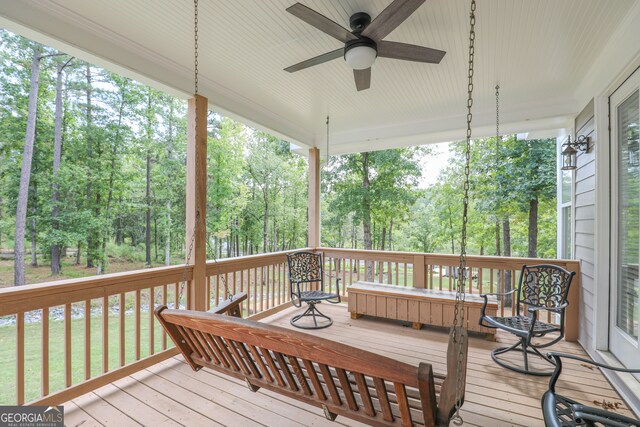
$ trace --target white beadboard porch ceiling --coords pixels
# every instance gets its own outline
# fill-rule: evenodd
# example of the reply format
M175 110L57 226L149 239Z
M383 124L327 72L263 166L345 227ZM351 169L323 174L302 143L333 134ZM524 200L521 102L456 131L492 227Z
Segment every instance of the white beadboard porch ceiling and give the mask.
M340 43L284 11L296 0L200 0L199 34L200 93L208 97L213 108L272 131L299 145L325 147L325 117L331 115L331 153L335 153L464 138L465 119L469 0L429 0L385 39L421 45L448 51L440 65L420 64L378 57L372 69L371 89L357 93L350 68L340 59L291 74L282 70L289 65L340 47ZM478 1L474 116L477 136L490 135L495 127L494 85L501 85L501 112L504 133L536 131L564 127L566 120L579 111L576 92L594 60L637 0L482 0ZM193 1L184 0L16 0L0 2L1 25L90 59L186 96L193 91ZM392 0L299 0L306 5L348 28L349 15L363 10L375 18Z

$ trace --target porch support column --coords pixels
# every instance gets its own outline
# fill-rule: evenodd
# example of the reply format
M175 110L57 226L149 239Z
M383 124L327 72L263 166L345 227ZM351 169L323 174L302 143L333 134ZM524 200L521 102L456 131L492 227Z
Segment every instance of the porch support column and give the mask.
M187 160L186 169L186 254L188 258L191 243L193 238L193 247L189 263L193 265L193 277L188 295L188 308L196 310L205 311L207 298L206 289L206 195L207 178L206 171L207 147L207 117L208 101L206 97L196 95L188 100Z
M308 180L309 184L308 195L308 246L312 248L316 248L320 247L320 151L317 147L309 148L308 169Z

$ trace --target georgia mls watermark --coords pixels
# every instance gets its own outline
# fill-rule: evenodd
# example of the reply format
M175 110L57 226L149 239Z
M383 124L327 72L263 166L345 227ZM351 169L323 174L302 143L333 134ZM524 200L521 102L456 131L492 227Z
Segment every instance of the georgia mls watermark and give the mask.
M0 427L64 427L64 406L0 406Z

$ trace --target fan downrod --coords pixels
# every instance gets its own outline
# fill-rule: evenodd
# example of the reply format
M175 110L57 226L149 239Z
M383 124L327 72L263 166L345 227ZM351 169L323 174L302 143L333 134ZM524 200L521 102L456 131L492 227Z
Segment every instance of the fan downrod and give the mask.
M353 31L354 35L360 33L371 23L371 19L370 15L364 12L359 12L352 15L349 20L350 27Z

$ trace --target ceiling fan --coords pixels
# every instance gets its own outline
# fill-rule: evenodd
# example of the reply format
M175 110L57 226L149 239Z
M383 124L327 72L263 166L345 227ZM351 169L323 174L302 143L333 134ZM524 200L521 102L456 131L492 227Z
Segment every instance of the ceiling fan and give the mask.
M342 57L353 70L356 87L358 91L369 89L371 80L371 68L377 57L381 57L411 61L439 64L446 52L441 50L409 44L382 40L410 16L426 0L394 0L372 21L368 13L360 12L351 15L349 22L352 32L321 14L300 3L294 4L285 10L314 27L344 43L344 47L334 50L285 68L290 73L317 65Z

